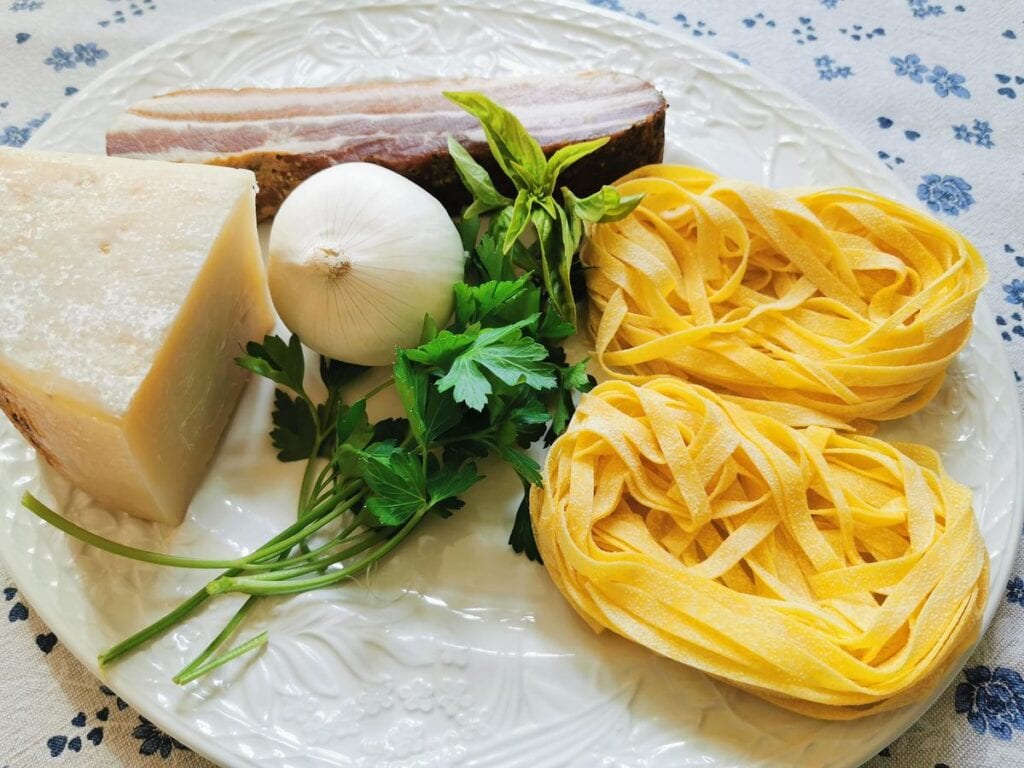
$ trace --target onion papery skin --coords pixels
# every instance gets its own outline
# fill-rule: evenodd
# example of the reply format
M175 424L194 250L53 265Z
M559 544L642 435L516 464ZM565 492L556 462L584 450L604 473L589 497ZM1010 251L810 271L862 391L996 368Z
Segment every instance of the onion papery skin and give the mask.
M459 234L443 206L423 189L392 171L367 163L345 163L323 170L302 183L281 206L271 230L268 276L271 295L281 319L308 347L329 358L369 366L391 365L396 348L418 345L425 314L444 327L454 307L452 286L463 278L465 256Z

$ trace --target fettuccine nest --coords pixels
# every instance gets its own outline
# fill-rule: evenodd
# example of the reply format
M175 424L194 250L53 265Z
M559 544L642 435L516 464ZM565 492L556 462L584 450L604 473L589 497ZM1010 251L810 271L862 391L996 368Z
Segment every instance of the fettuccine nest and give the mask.
M568 431L553 445L544 470L544 489L533 489L531 516L544 563L563 595L594 629L609 628L662 654L740 686L786 708L824 719L854 718L898 706L922 694L956 662L977 637L987 589L988 558L971 510L971 492L946 476L934 451L918 445L897 445L824 427L794 428L683 381L662 376L639 388L622 381L604 383L583 398Z
M676 166L646 166L628 175L616 185L621 193L647 195L635 213L622 221L594 226L583 254L590 304L590 323L600 364L616 376L642 382L666 373L747 397L796 404L846 420L898 418L920 409L938 390L949 362L970 338L974 305L987 276L984 262L968 240L922 213L866 191L844 188L792 193L717 178L706 171Z

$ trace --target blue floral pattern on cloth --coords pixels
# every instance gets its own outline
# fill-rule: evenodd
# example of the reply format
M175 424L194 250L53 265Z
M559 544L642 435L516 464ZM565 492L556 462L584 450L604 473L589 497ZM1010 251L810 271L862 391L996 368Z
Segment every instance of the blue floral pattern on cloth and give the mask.
M1006 592L1006 600L1011 603L1015 603L1024 608L1024 580L1020 576L1016 576L1008 582Z
M1008 303L1018 305L1024 305L1024 280L1014 278L1010 283L1002 285L1005 292L1005 299Z
M949 71L946 67L939 65L931 67L925 65L918 54L910 53L903 57L892 56L889 60L895 67L894 72L897 77L906 77L912 82L919 84L927 83L932 85L935 93L943 98L953 95L959 98L967 99L971 97L970 91L964 86L966 79L963 75Z
M909 54L903 58L891 57L890 60L895 66L895 72L897 76L905 76L909 78L914 82L919 83L923 83L923 74L927 72L929 68L921 64L920 57L916 54Z
M94 68L98 62L108 57L108 51L98 47L95 42L75 44L70 52L59 46L54 48L49 56L43 61L56 72L66 69L74 69L80 64Z
M962 86L966 79L962 75L949 72L945 67L939 66L935 66L925 80L934 85L934 91L940 96L945 98L951 94L961 98L970 98L970 92Z
M931 16L938 16L945 13L944 8L940 5L927 3L926 0L907 0L913 15L916 18L925 18Z
M969 144L971 143L989 149L995 146L993 139L993 130L988 121L983 121L978 119L974 119L973 124L970 128L964 123L952 126L954 138Z
M169 758L175 749L188 751L187 747L163 732L144 717L138 716L139 724L132 732L132 736L140 741L139 753L146 756L158 755L164 759Z
M934 212L940 212L955 216L968 209L976 201L970 193L972 186L961 177L949 175L928 174L922 177L923 182L917 186L917 198L922 201Z
M1010 668L997 667L993 670L986 666L975 666L963 670L966 681L957 686L955 694L955 712L967 715L968 722L978 734L990 733L999 740L1009 741L1015 730L1024 732L1024 680L1018 672Z
M0 132L0 146L19 147L23 146L35 131L39 127L49 118L49 112L39 117L30 119L23 125L19 125L13 124L4 126Z
M819 77L822 80L828 81L836 79L844 79L853 75L853 69L849 66L840 66L831 56L825 55L814 58L814 64L818 71Z
M941 220L963 229L986 257L992 277L985 296L995 311L995 326L1021 382L1024 369L1024 218L1019 215L1024 139L1020 114L1024 98L1024 21L1019 2L932 0L878 3L833 0L586 0L591 6L658 25L689 40L697 40L797 92L861 142L906 183L911 199ZM0 768L62 767L95 768L120 764L127 755L133 767L211 768L209 764L134 711L112 689L100 685L72 659L61 639L44 624L0 567L0 660L10 672L0 676L0 701L17 700L19 707L4 709L0 735ZM214 16L266 0L73 0L0 0L0 147L23 147L56 109L72 99L93 80L144 47ZM1001 602L993 626L964 671L920 723L866 764L866 768L1007 768L1021 764L1024 730L1021 675L1024 671L1024 559L1019 555L1004 584L994 585ZM29 701L19 680L26 675L45 696Z

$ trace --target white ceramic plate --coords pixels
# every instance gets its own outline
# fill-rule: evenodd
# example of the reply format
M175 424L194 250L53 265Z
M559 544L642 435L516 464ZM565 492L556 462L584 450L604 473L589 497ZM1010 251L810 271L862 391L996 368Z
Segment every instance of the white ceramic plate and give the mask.
M929 702L849 723L826 723L795 716L612 636L594 636L563 602L540 567L512 554L505 543L519 488L511 473L490 466L491 475L456 518L428 523L407 548L367 580L334 590L267 604L246 632L269 626L272 640L264 652L184 689L169 680L213 636L235 604L229 598L103 674L108 684L159 726L224 766L488 766L853 766L870 757L923 713ZM604 67L634 72L652 80L669 99L668 156L773 185L853 183L896 196L907 196L889 172L817 113L738 63L646 24L589 8L540 0L429 1L301 0L234 14L145 51L99 79L37 132L33 147L102 153L104 132L112 117L130 102L166 90L196 86L317 85L384 77L506 73ZM249 550L292 519L299 467L275 462L267 437L271 388L264 382L250 387L208 477L180 529L163 528L102 511L46 469L8 423L0 423L0 552L19 586L70 650L96 672L95 654L169 609L203 582L204 574L138 565L71 542L18 507L22 490L37 491L86 527L135 545L200 556L224 556ZM946 387L925 411L895 428L903 435L941 449L952 475L974 487L977 514L992 558L992 586L985 622L993 616L1021 528L1021 425L1013 381L989 314L982 308L973 342L953 368Z

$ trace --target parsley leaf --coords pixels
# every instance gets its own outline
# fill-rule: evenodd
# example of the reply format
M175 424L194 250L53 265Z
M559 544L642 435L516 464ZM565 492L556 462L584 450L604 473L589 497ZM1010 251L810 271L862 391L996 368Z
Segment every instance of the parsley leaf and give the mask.
M369 423L366 412L366 401L362 398L350 406L339 404L336 420L335 435L336 446L331 458L339 477L354 477L357 473L359 452L370 443L374 436L374 429Z
M440 369L443 376L435 383L439 392L453 391L454 400L478 411L486 408L488 396L495 390L486 373L507 385L514 386L522 384L534 389L550 389L556 386L553 366L546 361L548 353L545 347L528 337L522 336L522 328L536 322L536 315L531 315L504 327L469 330L460 334L443 331L431 342L405 352L410 360Z
M530 486L524 483L524 494L517 510L508 543L516 553L525 554L529 560L539 563L543 562L535 539L530 512Z
M498 445L498 451L502 458L509 463L524 482L539 486L543 484L539 464L530 456L507 445Z
M456 509L461 508L463 502L457 498L482 478L477 472L476 465L471 462L460 465L454 462L448 461L428 476L427 485L429 500L432 510L443 517L447 517Z
M266 335L262 344L251 342L246 345L246 355L236 358L235 362L240 366L286 387L307 400L303 385L305 362L301 343L297 335L293 335L287 344L279 336Z
M426 503L425 477L421 462L413 455L389 442L372 443L360 453L359 464L362 476L373 493L366 503L366 508L383 526L400 526L410 518Z
M458 356L470 348L474 342L474 338L471 334L455 333L448 330L441 330L435 338L417 348L405 350L405 356L412 361L428 365L433 365L446 370Z
M338 444L349 444L361 449L374 438L374 429L370 426L367 416L366 399L361 399L350 406L342 404L338 410L335 435Z
M413 436L425 450L441 436L460 421L462 410L452 399L450 395L439 392L431 386L428 374L423 368L413 365L405 352L399 351L393 369L396 390L405 410Z
M549 306L545 311L542 317L539 325L537 334L538 338L547 342L556 343L562 341L571 336L576 332L576 328L572 323L565 320Z
M470 286L463 283L457 284L454 289L455 299L455 328L463 330L474 322L486 327L505 325L526 316L538 313L540 305L540 291L532 282L532 275L527 273L514 280L492 280L476 286Z
M270 434L273 446L278 450L277 459L283 462L290 462L310 459L317 440L317 427L308 403L300 397L293 398L279 387L274 393L274 409L272 415L273 427Z
M334 360L321 356L319 366L320 377L330 393L336 392L346 385L352 382L369 368L363 366Z
M499 242L492 233L488 232L481 239L474 252L474 260L479 264L486 279L500 281L511 280L515 277L513 267L513 259L509 259L502 251Z
M378 421L373 424L373 442L380 442L391 441L397 443L403 440L410 431L410 425L408 420L404 418L387 418Z
M559 381L559 390L555 400L552 416L551 427L545 439L545 445L549 446L555 438L564 432L575 410L574 392L587 392L595 386L596 382L586 371L588 360L584 359L571 366L560 366L557 373Z
M469 349L456 358L446 374L437 381L437 389L442 392L452 390L455 400L480 411L487 405L487 396L493 392L493 387L485 372L490 374L505 384L512 386L523 384L534 389L548 389L556 386L551 364L546 362L547 350L540 344L526 337L507 339L509 332L507 328L482 330Z

